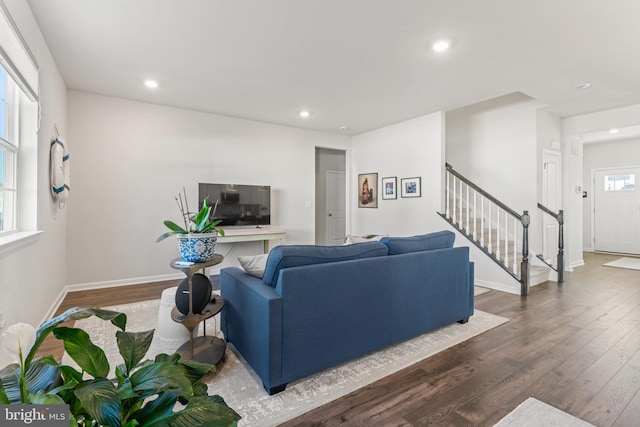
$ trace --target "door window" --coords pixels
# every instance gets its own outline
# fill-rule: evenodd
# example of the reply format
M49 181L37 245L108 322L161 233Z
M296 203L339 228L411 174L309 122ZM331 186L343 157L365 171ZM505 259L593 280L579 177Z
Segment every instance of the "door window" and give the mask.
M618 191L635 190L635 174L629 174L625 175L604 175L604 191Z

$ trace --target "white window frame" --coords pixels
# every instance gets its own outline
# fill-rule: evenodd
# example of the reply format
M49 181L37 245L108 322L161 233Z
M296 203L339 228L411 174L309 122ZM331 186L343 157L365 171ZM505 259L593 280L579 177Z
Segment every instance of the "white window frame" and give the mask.
M1 100L5 105L5 116L1 118L5 123L6 132L5 139L0 135L0 147L5 151L3 172L4 170L4 176L2 181L5 185L0 185L0 205L2 216L0 224L0 236L10 233L15 232L19 229L17 210L18 202L18 175L19 141L20 137L19 132L19 89L16 82L3 67L1 71L5 73L5 99Z

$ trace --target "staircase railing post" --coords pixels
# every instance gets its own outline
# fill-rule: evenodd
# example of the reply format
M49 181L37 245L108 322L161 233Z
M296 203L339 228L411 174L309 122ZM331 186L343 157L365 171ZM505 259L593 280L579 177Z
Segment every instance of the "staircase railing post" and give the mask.
M557 219L559 226L558 248L557 261L557 272L558 282L560 283L564 282L564 273L565 269L564 262L564 235L563 231L564 219L564 213L561 209L558 214Z
M529 256L528 229L530 222L530 217L527 210L525 210L521 218L521 222L523 227L523 241L521 269L521 296L528 296L530 290L529 267L528 254Z

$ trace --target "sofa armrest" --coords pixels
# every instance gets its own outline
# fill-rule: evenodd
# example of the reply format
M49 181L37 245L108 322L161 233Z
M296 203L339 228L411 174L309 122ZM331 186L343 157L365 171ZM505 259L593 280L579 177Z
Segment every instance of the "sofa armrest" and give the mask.
M282 348L282 299L273 288L264 284L262 280L248 274L238 267L229 267L221 270L221 295L225 301L225 306L222 314L221 327L227 341L233 344L260 377L267 389L280 384Z

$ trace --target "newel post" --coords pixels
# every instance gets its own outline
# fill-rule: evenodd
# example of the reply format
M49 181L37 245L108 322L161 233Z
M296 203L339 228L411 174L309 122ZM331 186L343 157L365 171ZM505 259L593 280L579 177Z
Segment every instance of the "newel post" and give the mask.
M528 258L529 254L528 233L528 229L530 222L530 217L526 209L521 217L521 221L523 228L523 232L521 272L521 296L528 296L530 288L529 277L529 263Z
M564 235L563 231L564 219L564 214L563 210L560 210L557 217L557 220L559 224L558 250L557 261L557 270L558 282L560 283L564 282L564 274L565 270L564 261Z

